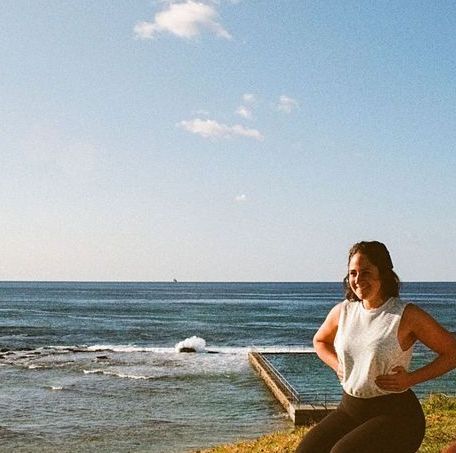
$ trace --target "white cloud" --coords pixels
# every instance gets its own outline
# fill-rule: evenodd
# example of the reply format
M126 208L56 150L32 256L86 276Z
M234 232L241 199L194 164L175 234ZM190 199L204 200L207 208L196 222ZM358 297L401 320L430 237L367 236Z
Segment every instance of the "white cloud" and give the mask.
M237 136L252 138L260 141L264 139L263 135L258 130L247 128L239 124L231 126L219 123L214 120L196 118L188 121L182 121L177 125L190 132L201 136L204 138L231 138Z
M249 93L245 93L242 98L244 102L248 104L252 104L254 103L256 99L254 94Z
M277 106L278 110L287 113L291 113L294 109L298 107L298 102L294 99L284 95L280 96L279 101Z
M235 112L238 115L246 119L252 119L253 115L252 110L256 101L255 95L250 93L245 93L242 97L243 105L240 105Z
M237 202L244 202L248 199L247 198L245 194L240 194L236 196L234 200Z
M185 2L175 3L171 3L168 8L156 14L153 22L140 22L135 25L134 30L136 37L143 39L153 39L158 33L167 32L182 38L190 39L200 35L202 28L207 29L219 37L227 39L231 39L230 33L223 28L221 24L217 22L218 14L214 6L191 0L186 0Z
M242 117L246 119L252 119L252 111L248 108L245 106L241 105L236 111L235 113Z

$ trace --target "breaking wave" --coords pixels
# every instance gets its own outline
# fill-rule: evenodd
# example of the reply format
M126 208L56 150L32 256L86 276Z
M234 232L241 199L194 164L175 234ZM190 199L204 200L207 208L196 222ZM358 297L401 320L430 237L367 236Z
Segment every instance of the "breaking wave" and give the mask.
M206 346L206 341L202 338L195 336L186 339L180 342L175 345L175 352L205 352Z

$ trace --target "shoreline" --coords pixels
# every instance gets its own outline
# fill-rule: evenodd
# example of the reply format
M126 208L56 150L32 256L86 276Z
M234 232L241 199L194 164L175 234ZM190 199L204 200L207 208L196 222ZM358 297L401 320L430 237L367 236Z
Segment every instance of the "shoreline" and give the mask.
M426 431L424 439L417 453L456 453L456 414L456 396L448 396L444 394L434 394L429 396L421 402L426 418ZM274 432L254 439L241 440L230 444L225 444L192 451L188 453L294 453L296 447L302 437L313 425L308 426L298 427L290 430Z

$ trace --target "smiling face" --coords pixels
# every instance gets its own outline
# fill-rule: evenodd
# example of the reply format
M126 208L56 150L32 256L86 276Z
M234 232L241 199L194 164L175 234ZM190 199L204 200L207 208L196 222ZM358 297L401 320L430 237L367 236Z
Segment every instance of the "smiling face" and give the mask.
M369 261L366 255L358 252L354 254L350 260L348 269L349 283L352 290L357 297L365 303L366 308L372 308L380 306L384 302L381 287L382 287L379 269Z

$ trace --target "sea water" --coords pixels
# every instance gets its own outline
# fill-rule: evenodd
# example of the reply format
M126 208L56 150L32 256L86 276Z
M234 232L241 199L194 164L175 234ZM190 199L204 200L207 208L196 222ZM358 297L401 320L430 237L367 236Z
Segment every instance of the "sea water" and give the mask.
M277 352L307 352L312 350L312 336L331 307L343 298L341 283L43 283L3 282L0 288L0 451L123 452L179 453L291 427L291 422L248 364L248 352L255 347ZM277 354L274 358L276 367L301 391L337 391L338 385L334 375L312 354L287 355ZM405 283L401 297L419 304L451 331L456 332L456 283ZM438 381L439 391L455 392L455 372ZM418 347L418 360L429 360L432 356L426 348ZM194 347L196 353L180 353L181 346ZM421 392L433 391L429 386Z

